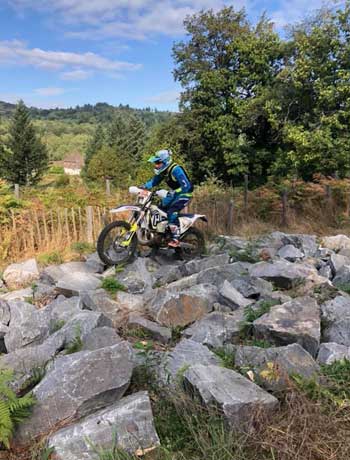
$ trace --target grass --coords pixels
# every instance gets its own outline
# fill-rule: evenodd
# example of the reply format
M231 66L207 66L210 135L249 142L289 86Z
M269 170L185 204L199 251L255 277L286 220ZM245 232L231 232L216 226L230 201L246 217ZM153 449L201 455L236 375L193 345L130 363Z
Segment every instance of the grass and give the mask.
M104 278L102 282L101 287L106 290L109 294L113 296L119 291L127 291L127 288L121 283L112 276L111 276Z
M78 253L80 257L84 255L85 254L89 254L94 252L95 250L95 245L87 242L83 242L79 241L71 244L70 249L71 247L72 252Z
M340 290L343 291L348 294L350 294L350 283L340 283L335 286Z
M64 260L60 251L52 251L51 252L43 253L38 255L37 258L38 263L43 266L46 266L54 264L59 264L63 263Z
M252 340L253 322L262 316L270 311L271 307L279 304L279 301L275 300L269 301L263 301L259 302L259 307L246 306L244 313L244 320L241 325L240 331L240 335L243 341L247 339Z
M83 342L81 338L81 330L79 325L77 325L75 329L75 337L66 345L65 350L65 354L72 354L81 351L81 350L83 346Z

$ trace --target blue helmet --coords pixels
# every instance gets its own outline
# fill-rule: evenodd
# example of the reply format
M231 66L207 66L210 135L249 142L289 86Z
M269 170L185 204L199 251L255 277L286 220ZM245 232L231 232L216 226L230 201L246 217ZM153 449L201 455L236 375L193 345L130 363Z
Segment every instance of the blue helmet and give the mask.
M170 164L171 164L172 160L171 156L172 154L171 150L167 150L166 149L158 151L154 154L154 155L149 158L148 161L154 164L160 164L160 167L154 169L155 174L158 175L162 172L166 170Z

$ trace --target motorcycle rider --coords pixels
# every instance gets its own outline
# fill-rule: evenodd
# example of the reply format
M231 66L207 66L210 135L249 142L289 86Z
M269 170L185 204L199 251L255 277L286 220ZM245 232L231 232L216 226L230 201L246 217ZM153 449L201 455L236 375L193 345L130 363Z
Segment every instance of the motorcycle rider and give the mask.
M162 201L162 208L167 214L169 227L172 235L172 239L168 244L169 247L176 248L180 245L179 239L180 235L180 224L178 216L179 212L187 205L192 197L193 186L184 168L179 165L172 160L172 151L164 149L157 152L147 160L154 165L154 177L145 183L142 187L148 190L156 186L165 180L171 190L166 197Z

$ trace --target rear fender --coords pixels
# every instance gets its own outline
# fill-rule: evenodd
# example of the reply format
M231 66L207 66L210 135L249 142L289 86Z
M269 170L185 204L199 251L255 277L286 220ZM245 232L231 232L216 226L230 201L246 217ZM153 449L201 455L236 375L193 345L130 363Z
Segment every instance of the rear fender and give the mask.
M185 233L188 229L194 225L197 220L201 220L205 222L209 222L208 221L205 215L195 214L191 217L183 216L184 217L179 217L180 225L180 230L181 234Z

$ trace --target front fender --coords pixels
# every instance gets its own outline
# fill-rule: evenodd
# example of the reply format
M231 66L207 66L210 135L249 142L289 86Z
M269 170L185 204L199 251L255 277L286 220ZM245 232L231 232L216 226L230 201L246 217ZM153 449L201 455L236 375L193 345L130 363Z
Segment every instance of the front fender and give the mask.
M113 213L119 213L129 211L133 211L140 212L141 210L141 208L137 206L129 205L125 205L115 208L112 209L108 212Z

